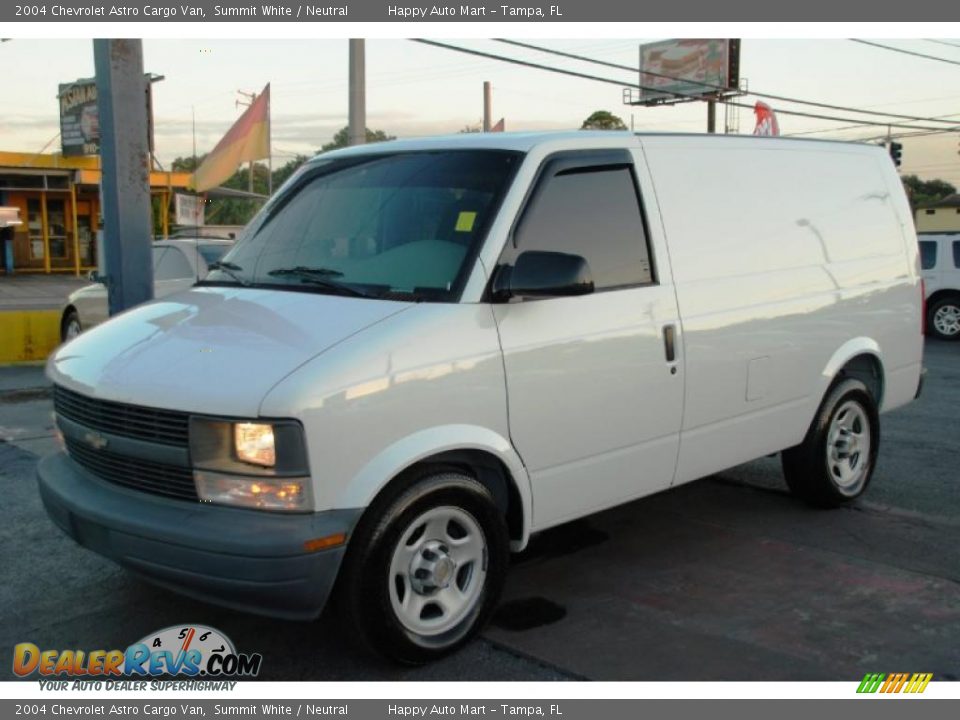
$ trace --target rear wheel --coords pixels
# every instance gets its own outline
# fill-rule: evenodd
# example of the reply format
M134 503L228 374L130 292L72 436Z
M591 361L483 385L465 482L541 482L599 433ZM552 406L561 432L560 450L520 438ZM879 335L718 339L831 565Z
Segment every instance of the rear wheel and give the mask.
M426 662L454 651L474 636L487 621L499 597L508 564L509 540L506 523L489 490L474 478L455 470L440 470L405 479L394 491L371 506L351 540L338 589L340 609L370 648L397 661L413 664Z
M928 312L927 326L932 335L942 340L955 340L960 339L960 296L951 296L938 300L930 305Z
M61 324L61 341L66 342L78 336L82 331L79 315L76 310L71 308L63 316Z
M879 446L879 419L875 400L866 386L857 379L844 378L836 382L823 402L802 444L782 452L782 464L787 483L793 493L812 504L823 507L835 507L850 501L862 494L868 485L872 475Z

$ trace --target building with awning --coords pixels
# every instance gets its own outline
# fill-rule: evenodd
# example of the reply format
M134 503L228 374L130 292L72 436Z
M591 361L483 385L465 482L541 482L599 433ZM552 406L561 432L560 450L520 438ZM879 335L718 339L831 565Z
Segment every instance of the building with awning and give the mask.
M101 176L99 157L94 155L66 157L58 153L45 154L0 151L0 206L18 209L19 222L0 229L0 238L4 246L0 255L0 265L13 272L53 273L68 272L77 275L97 267L96 240L100 214L99 188ZM187 192L192 176L189 172L150 171L150 189L154 210L154 235L165 236L169 234L170 210L175 192Z

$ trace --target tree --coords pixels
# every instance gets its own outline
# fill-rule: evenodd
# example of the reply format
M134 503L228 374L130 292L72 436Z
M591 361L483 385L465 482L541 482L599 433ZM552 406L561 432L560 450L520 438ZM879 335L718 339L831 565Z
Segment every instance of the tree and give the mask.
M915 175L904 175L901 179L906 189L912 205L914 209L927 204L936 202L956 192L956 188L951 184L945 181L937 179L926 181L921 180Z
M589 116L582 124L581 129L608 130L626 130L627 127L621 118L605 110L598 110Z
M323 145L319 152L325 152L349 146L349 127L347 126L338 131L333 137L331 142ZM387 135L383 130L372 130L366 127L366 141L368 144L396 139L395 136Z
M280 167L273 171L273 189L276 190L304 163L311 158L306 155L297 154L295 157Z

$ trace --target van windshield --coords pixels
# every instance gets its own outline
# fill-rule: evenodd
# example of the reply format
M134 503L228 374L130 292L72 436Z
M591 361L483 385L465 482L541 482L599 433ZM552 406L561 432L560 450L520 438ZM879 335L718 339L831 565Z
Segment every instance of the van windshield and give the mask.
M233 284L381 298L438 301L456 301L487 230L520 161L520 153L490 150L452 151L448 150L361 156L312 165L298 175L258 214L242 237L202 284Z

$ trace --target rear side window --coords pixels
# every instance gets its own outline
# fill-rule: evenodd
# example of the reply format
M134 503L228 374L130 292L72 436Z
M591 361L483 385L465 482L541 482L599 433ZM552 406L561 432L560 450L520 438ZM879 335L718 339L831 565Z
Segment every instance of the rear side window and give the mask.
M935 241L920 241L919 244L920 248L921 268L925 270L931 269L936 266L937 256L937 245Z
M521 252L532 250L557 252L583 256L589 265L596 290L612 289L650 283L653 279L638 194L631 170L626 166L601 166L560 171L545 179L525 212L515 235L516 251Z
M953 255L954 268L960 268L960 241L955 241L952 242Z
M155 279L159 281L188 278L193 275L193 270L191 265L183 253L179 248L169 247L166 252L162 255L159 262L154 269Z

